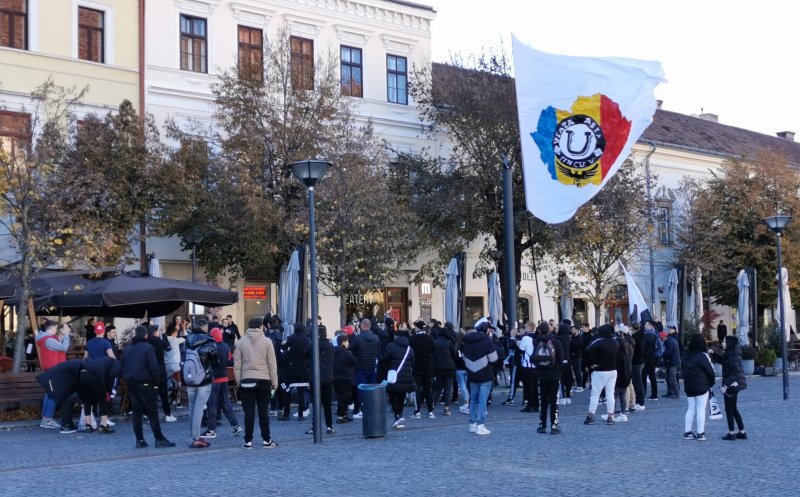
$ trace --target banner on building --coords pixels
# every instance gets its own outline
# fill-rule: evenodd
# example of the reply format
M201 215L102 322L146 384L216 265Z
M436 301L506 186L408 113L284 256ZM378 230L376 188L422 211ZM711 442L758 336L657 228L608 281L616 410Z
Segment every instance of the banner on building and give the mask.
M665 79L659 62L617 58L596 58L553 55L536 50L513 37L513 52L527 209L539 219L554 224L569 220L579 208L597 194L616 172L628 156L634 144L651 122L657 106L653 92L656 86Z

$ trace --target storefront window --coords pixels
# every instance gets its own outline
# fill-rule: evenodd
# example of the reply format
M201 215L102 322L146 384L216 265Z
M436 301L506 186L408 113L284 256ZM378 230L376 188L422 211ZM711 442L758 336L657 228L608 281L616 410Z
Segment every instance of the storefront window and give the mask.
M475 322L484 316L484 298L479 296L467 296L465 299L465 304L466 310L463 322L464 327L469 327L473 326Z

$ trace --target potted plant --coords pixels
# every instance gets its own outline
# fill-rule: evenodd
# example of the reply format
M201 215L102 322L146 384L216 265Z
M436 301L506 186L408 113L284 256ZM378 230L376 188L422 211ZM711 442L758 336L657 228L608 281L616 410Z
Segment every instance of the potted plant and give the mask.
M756 356L756 362L761 368L761 374L764 376L775 376L775 369L773 365L776 358L776 353L771 348L761 347Z
M743 373L746 375L752 375L754 371L756 355L756 349L750 345L746 345L741 348L742 365Z

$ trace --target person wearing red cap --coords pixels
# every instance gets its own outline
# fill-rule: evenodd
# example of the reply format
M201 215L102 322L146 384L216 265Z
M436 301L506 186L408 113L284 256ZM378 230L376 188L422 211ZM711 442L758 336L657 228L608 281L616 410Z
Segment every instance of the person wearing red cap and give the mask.
M207 431L200 436L205 439L216 438L216 425L221 409L233 429L233 435L238 435L242 430L239 424L228 394L228 380L227 367L232 357L231 349L223 340L223 334L220 328L214 326L209 333L215 342L219 363L213 370L212 391L207 403Z
M94 325L94 331L95 337L86 342L85 348L84 359L95 359L107 356L113 359L117 358L115 357L112 342L104 337L106 328L105 323L99 322Z

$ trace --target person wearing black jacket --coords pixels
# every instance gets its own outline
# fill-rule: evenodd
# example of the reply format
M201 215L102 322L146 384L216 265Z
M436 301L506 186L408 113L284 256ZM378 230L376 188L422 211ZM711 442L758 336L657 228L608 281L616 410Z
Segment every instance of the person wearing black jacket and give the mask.
M355 370L356 378L355 385L364 384L373 384L377 382L377 365L378 359L381 355L381 344L378 336L371 331L371 321L368 319L362 319L360 323L360 333L353 338L350 345L350 349L357 361ZM357 396L358 392L355 389L355 395L356 401L354 405L353 417L358 419L362 417L360 403Z
M540 423L536 433L547 433L547 422L549 413L551 434L560 434L560 429L558 423L558 407L557 403L559 382L562 377L562 369L568 368L561 340L550 331L549 323L542 323L537 328L535 337L533 358L537 373L540 398ZM541 359L546 353L549 358Z
M435 382L433 398L438 400L443 391L445 404L443 414L447 416L451 415L450 406L452 395L453 380L455 376L457 355L454 341L450 337L443 329L435 340L435 347L433 361Z
M415 398L415 408L413 418L421 418L421 403L424 399L428 412L428 417L431 419L435 418L433 407L432 385L434 362L435 343L433 339L425 330L425 323L421 321L414 322L415 329L414 333L408 340L414 352L415 357L414 374L414 379L418 389Z
M581 327L581 331L580 335L583 347L582 350L583 355L585 355L585 350L596 337L596 328L593 329L589 327L588 323L584 323ZM591 378L591 370L584 356L583 365L583 382L580 386L585 390L587 387L587 383Z
M36 376L37 381L44 388L45 392L61 412L61 434L68 434L74 433L78 430L72 419L73 395L77 391L79 375L84 366L85 361L80 359L73 359L57 364Z
M639 322L634 322L631 326L633 330L632 337L634 344L633 353L631 359L631 380L633 384L635 399L635 405L634 410L641 411L645 410L645 392L643 384L644 380L643 374L644 364L644 343L645 337L644 333Z
M569 347L569 352L570 362L576 386L573 388L577 392L583 392L583 368L582 364L583 348L583 341L576 327L572 327L571 331L572 335L570 338Z
M724 356L716 355L717 361L722 363L722 385L719 389L723 395L729 433L721 438L728 441L748 439L741 415L738 410L737 402L739 392L747 388L746 378L742 370L741 350L736 336L726 336L725 341L725 347ZM734 432L734 420L738 428L738 432Z
M158 386L158 390L166 422L172 422L176 420L171 414L171 409L169 397L169 391L167 387L167 374L165 362L165 352L170 343L161 339L161 331L157 325L152 325L148 327L148 337L147 341L152 345L155 353L157 362L160 370L160 378Z
M92 408L96 409L101 418L98 430L101 434L109 434L114 432L108 421L108 405L106 401L106 396L111 393L121 372L121 367L118 361L107 356L86 360L79 376L78 389L79 396L83 405L83 414L86 420L86 432L94 431L91 425L91 418Z
M469 419L469 432L479 435L488 435L492 432L485 427L485 419L487 412L487 406L494 377L493 363L498 360L497 349L488 333L492 325L485 319L478 322L474 332L468 332L461 341L461 351L467 370L467 378L470 390Z
M601 392L606 390L607 424L614 424L614 413L615 403L613 394L616 382L617 372L617 358L619 346L616 340L612 337L614 330L610 324L606 324L599 327L599 338L593 341L584 352L584 358L593 370L591 381L592 387L588 414L583 424L594 424L594 418L598 405Z
M156 439L155 447L160 448L175 447L174 443L166 439L161 431L156 404L156 391L160 377L160 370L157 363L153 346L146 342L147 327L140 325L135 328L133 341L124 350L122 356L122 375L127 387L129 396L131 400L133 413L132 417L133 427L136 438L136 448L142 448L149 447L143 436L142 421L143 415L147 415L150 426Z
M406 394L417 390L417 386L414 381L415 354L410 345L405 330L397 330L393 342L388 345L382 355L381 359L388 371L392 370L396 371L396 381L387 385L387 391L394 416L393 428L398 429L405 428L405 420L402 415Z
M655 321L648 320L645 324L645 330L643 338L643 360L644 364L642 374L642 380L643 396L647 391L647 380L649 379L651 392L649 398L651 400L658 400L658 389L657 384L656 369L659 359L656 355L656 340L658 340Z
M334 434L332 411L332 398L333 390L335 353L333 345L327 338L327 332L325 327L321 325L318 329L319 362L320 372L320 385L321 409L324 416L326 431L328 435ZM306 434L314 435L314 424L312 419L312 428L306 431ZM318 386L311 383L312 392Z
M619 345L616 363L616 370L617 374L614 391L615 403L615 412L617 412L614 417L614 422L627 422L628 390L631 383L631 359L634 347L633 339L627 334L631 331L623 325L620 331L616 332L615 339Z
M567 352L570 350L571 333L570 330L571 324L571 320L565 319L558 326L558 332L556 337L559 341L561 346L563 367L561 367L561 382L562 396L566 404L571 404L571 392L574 379L572 373L571 355Z
M715 372L707 351L705 339L701 334L696 334L691 337L688 350L683 358L682 367L684 386L688 404L685 416L685 429L683 438L687 440L698 440L703 441L707 440L704 433L705 425L706 407L709 397L709 392L715 381ZM696 424L697 432L692 431L692 424Z
M334 348L333 379L333 385L337 399L337 423L342 424L350 422L352 419L347 416L348 406L352 401L352 388L355 382L355 368L356 360L352 353L348 350L349 344L349 338L345 333L338 337L338 346Z
M298 421L304 421L304 413L306 409L306 394L308 390L309 382L311 347L311 342L305 333L305 328L302 324L296 323L294 332L287 340L282 349L286 362L286 372L287 392L293 387L296 392L298 404ZM285 396L283 415L279 420L290 420L290 413L291 393Z

